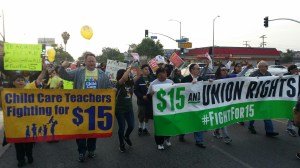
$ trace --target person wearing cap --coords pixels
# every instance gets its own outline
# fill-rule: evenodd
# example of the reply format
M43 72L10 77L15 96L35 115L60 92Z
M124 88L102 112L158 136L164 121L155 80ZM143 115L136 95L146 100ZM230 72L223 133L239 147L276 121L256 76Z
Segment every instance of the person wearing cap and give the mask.
M232 78L244 76L244 75L250 67L252 67L251 63L250 65L249 63L246 68L242 69L244 70L242 71L237 74L228 74L229 69L224 65L222 63L217 69L215 73L215 80L225 79L228 78ZM218 139L223 139L223 141L227 144L232 142L232 140L229 136L227 126L217 129L213 132L213 136L217 138ZM220 129L222 134L221 136L220 131Z
M266 61L262 60L257 64L258 69L250 74L249 77L259 77L272 76L270 72L268 70L268 63ZM273 137L279 135L279 133L275 132L274 131L272 120L264 120L265 130L266 132L266 136L271 137ZM256 134L256 131L254 127L254 120L250 120L249 123L248 127L249 131L253 134Z
M159 55L158 55L155 57L156 61L156 62L159 68L165 67L163 66L166 64L165 59L163 56Z
M293 121L289 119L287 123L287 128L286 130L290 136L295 137L296 137L297 134L293 125ZM299 71L296 65L293 64L289 66L288 69L288 73L283 74L285 75L299 75Z

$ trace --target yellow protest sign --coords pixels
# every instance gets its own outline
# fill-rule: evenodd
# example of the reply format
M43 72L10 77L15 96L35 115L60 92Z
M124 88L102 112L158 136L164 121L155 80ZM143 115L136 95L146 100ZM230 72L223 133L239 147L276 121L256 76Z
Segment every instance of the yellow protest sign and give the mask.
M5 53L4 60L4 69L7 70L21 70L40 71L42 68L42 60L41 56L42 46L41 44L22 44L4 43L4 55Z
M73 81L71 81L63 80L63 85L64 89L73 89Z
M15 143L20 142L32 142L58 140L66 139L85 138L108 137L112 136L115 110L115 90L111 89L84 89L65 90L57 89L42 90L36 89L4 89L1 96L2 100L4 120L4 127L7 140L9 142Z

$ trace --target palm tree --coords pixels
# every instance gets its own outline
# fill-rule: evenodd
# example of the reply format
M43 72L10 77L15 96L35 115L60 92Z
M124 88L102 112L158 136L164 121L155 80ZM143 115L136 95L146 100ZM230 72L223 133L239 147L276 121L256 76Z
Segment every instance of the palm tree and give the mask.
M62 35L61 35L64 41L65 47L65 52L66 50L66 46L68 39L69 41L70 35L68 32L63 32Z

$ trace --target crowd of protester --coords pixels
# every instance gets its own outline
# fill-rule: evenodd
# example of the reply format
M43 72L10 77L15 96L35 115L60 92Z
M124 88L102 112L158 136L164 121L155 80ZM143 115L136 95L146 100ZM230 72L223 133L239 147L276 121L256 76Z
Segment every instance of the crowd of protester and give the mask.
M116 82L114 85L105 73L106 64L102 63L97 67L95 55L89 52L85 52L84 57L84 64L78 64L76 68L70 69L70 63L66 61L55 67L44 64L42 72L38 75L30 73L29 71L23 71L10 78L11 83L10 87L18 88L62 89L64 88L63 80L73 81L73 89L96 89L115 88L116 92L116 107L115 114L118 124L119 152L126 152L126 144L130 147L134 144L130 138L135 126L133 103L137 103L138 107L137 111L138 115L137 134L140 136L150 136L148 124L153 117L152 101L153 89L153 85L160 84L189 83L195 84L196 82L220 80L227 78L242 77L252 65L248 65L242 71L240 63L235 63L232 72L223 64L219 65L213 77L206 75L209 63L201 70L198 64L190 64L188 68L190 73L188 76L183 76L180 69L173 66L168 59L166 62L158 62L158 68L153 72L148 64L139 65L139 70L135 78L130 75L133 68L133 63L129 65L127 69L119 69L116 76ZM86 152L88 158L95 158L96 142L96 138L81 138L76 140L79 157L77 158L81 162L86 162ZM32 151L33 143L15 143L18 166L21 167L25 165L25 155L29 164L33 163ZM272 76L268 71L268 63L265 61L261 61L257 64L258 69L249 75L255 77ZM213 131L213 136L218 139L222 139L225 143L232 143L233 140L230 138L228 129L226 126ZM154 135L156 144L158 150L164 150L166 146L171 147L171 136L158 136ZM204 131L194 132L195 144L197 147L206 148L204 141ZM273 125L271 120L264 120L266 135L270 137L276 136L280 133L274 131ZM288 120L287 127L287 131L292 137L300 136L300 132L293 124L293 120ZM298 75L299 71L295 65L291 65L288 69L287 75ZM257 134L254 125L254 121L249 121L248 129L251 134ZM184 133L178 136L178 141L183 143L185 142ZM94 85L86 84L87 79L93 80ZM137 102L132 101L133 93L137 98ZM0 78L7 78L4 74L0 72ZM300 159L300 152L295 155ZM239 122L239 124L244 125L244 122Z

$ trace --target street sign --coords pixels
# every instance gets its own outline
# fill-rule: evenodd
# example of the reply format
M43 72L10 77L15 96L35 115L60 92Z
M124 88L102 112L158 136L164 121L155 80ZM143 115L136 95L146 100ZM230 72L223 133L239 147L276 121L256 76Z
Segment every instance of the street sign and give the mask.
M192 43L190 42L186 42L182 43L178 43L178 48L192 48Z
M151 39L157 39L157 36L151 36Z
M181 43L186 42L186 39L177 39L176 42Z

